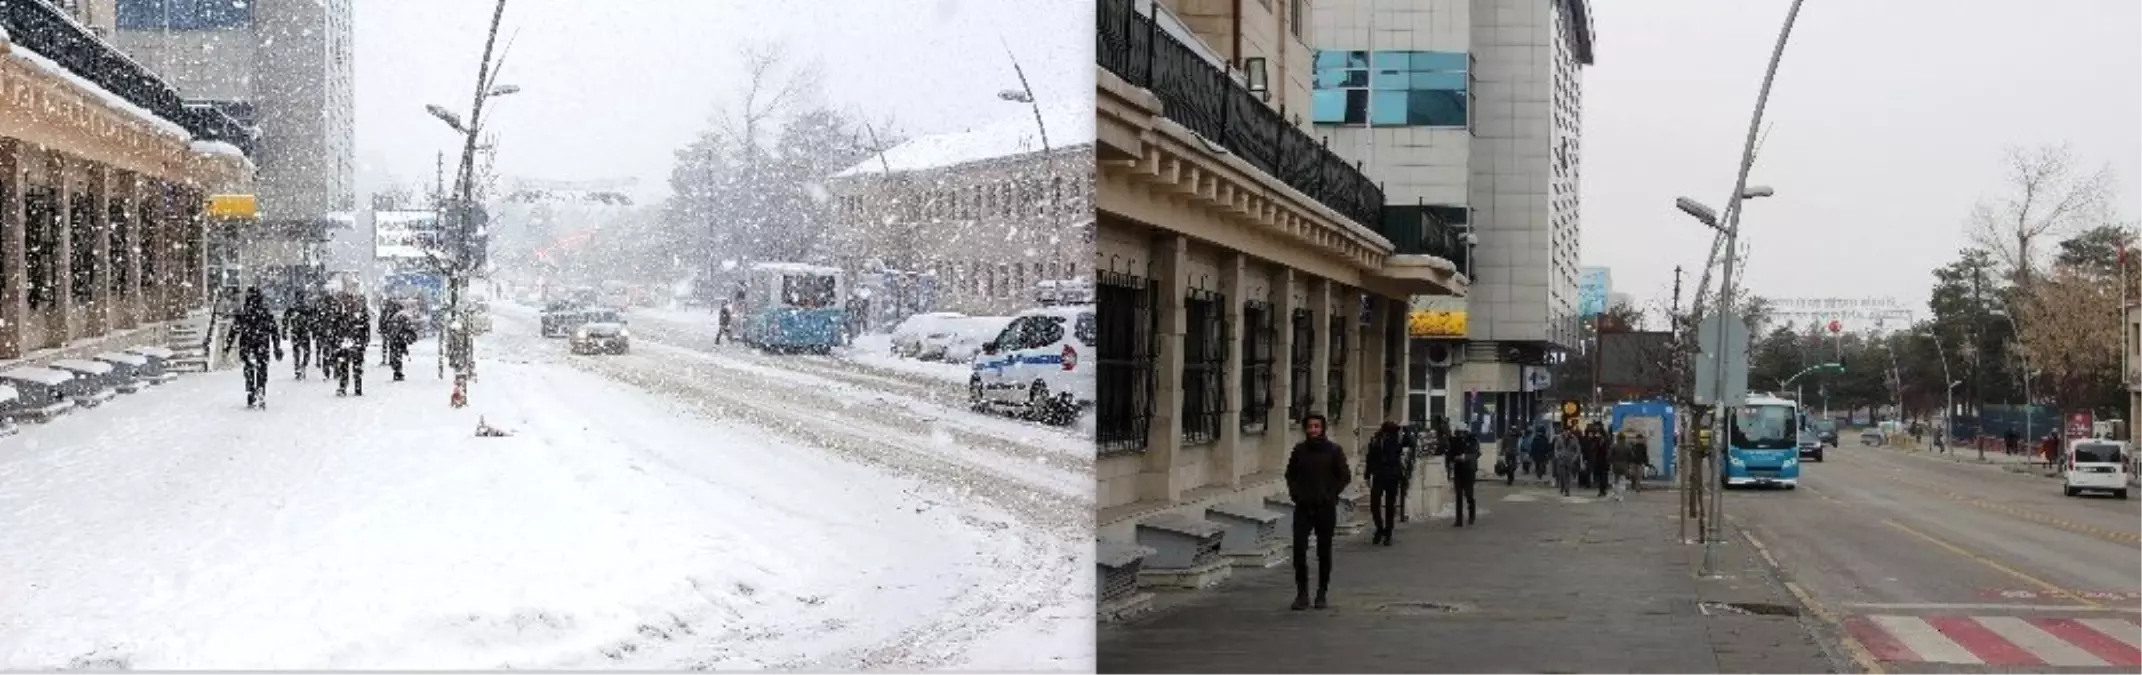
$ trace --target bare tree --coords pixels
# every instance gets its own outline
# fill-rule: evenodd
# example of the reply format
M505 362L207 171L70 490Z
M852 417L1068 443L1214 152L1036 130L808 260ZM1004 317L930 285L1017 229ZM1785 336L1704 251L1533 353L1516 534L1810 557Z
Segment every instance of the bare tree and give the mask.
M742 46L738 52L745 78L736 108L721 107L715 114L715 127L741 148L747 158L759 150L757 145L768 127L806 101L816 90L820 80L820 71L816 64L798 65L789 63L785 46L780 43L753 43Z
M1993 252L1997 259L2010 270L2010 280L2019 288L2026 288L2036 266L2040 241L2108 222L2108 207L2115 188L2114 175L2108 164L2089 174L2082 173L2066 144L2033 149L2010 148L2006 162L2010 192L1994 201L1979 201L1970 217L1970 233L1977 244Z

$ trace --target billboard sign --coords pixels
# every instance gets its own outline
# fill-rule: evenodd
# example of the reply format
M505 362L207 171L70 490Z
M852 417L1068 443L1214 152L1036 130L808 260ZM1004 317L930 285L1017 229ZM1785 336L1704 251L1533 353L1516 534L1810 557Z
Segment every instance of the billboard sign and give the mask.
M1468 336L1468 317L1464 299L1451 296L1415 296L1411 299L1407 322L1407 335L1414 338L1463 338Z
M1588 317L1603 313L1608 309L1609 296L1612 292L1611 272L1609 268L1601 267L1584 267L1579 269L1579 312L1581 316Z

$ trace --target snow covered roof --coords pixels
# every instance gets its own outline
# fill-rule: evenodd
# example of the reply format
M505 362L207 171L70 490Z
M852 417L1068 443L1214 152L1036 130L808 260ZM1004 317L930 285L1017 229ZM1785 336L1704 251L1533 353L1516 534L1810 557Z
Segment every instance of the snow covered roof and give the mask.
M179 124L156 114L106 89L62 66L55 61L17 43L10 41L6 54L21 59L38 69L65 80L75 87L91 94L113 108L129 113L160 131L184 139L191 140L192 134Z
M888 163L893 173L935 169L1000 158L1040 152L1043 148L1033 109L1026 104L1008 105L1010 112L985 125L965 131L939 134L916 138L884 151L882 159L876 154L834 176L839 178L886 173ZM1092 144L1095 132L1095 109L1089 101L1079 105L1044 106L1042 115L1052 151Z
M51 363L55 368L70 371L95 375L102 375L110 373L113 367L109 364L95 361L80 359L60 359Z
M72 381L73 375L63 371L34 366L24 366L0 372L0 378L14 379L56 386Z
M142 355L122 352L104 352L94 355L97 360L109 362L123 363L138 367L148 365L148 359Z
M245 153L235 145L221 141L205 141L197 140L191 142L190 147L193 152L200 154L218 155L242 158L246 157Z

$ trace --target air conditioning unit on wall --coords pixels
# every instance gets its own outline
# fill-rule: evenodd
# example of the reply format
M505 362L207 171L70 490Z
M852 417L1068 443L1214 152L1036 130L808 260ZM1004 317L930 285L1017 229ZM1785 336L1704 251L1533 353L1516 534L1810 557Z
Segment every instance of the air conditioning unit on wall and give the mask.
M1424 355L1427 365L1434 367L1445 368L1457 366L1464 362L1464 347L1462 343L1437 341L1429 343L1424 349Z

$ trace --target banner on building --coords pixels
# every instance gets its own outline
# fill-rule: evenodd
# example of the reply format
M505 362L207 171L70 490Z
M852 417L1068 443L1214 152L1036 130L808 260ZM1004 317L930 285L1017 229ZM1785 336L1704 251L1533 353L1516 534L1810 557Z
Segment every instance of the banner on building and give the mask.
M1579 269L1579 312L1581 316L1588 317L1604 313L1608 308L1609 297L1612 292L1611 270L1603 267L1584 267Z
M1468 334L1468 316L1464 299L1451 296L1414 296L1410 301L1410 309L1407 320L1407 336L1415 338L1465 338Z
M208 217L226 219L250 219L258 217L257 196L248 194L222 194L209 196L206 208Z

